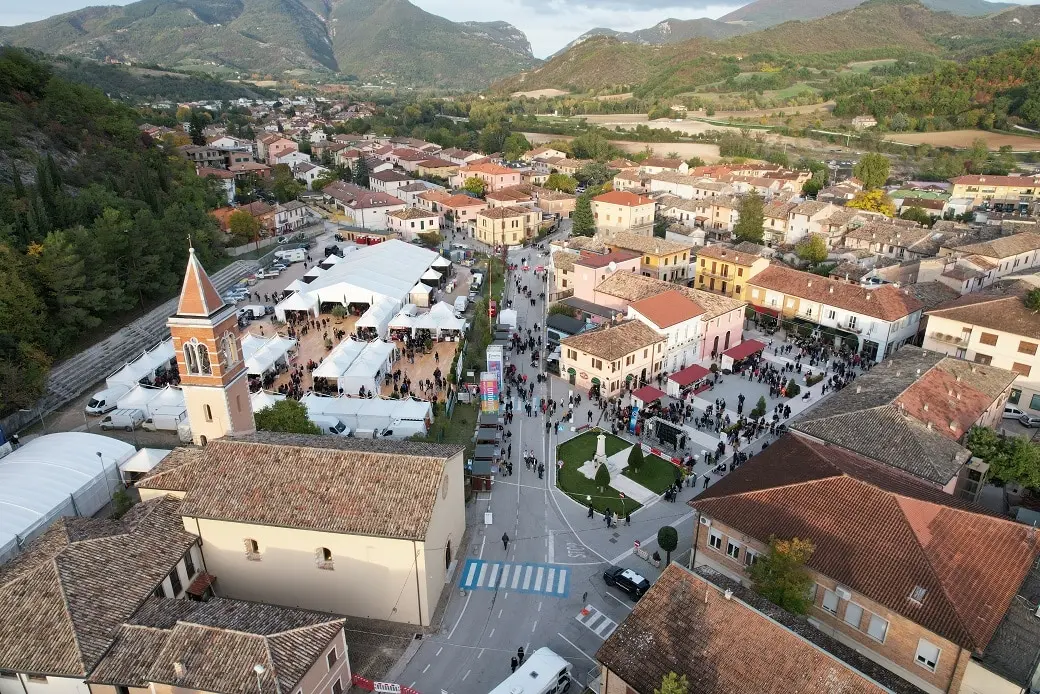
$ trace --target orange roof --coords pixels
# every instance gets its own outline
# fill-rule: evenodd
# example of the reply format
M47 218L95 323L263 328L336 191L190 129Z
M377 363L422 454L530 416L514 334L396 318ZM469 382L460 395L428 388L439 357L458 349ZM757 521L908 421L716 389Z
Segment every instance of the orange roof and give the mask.
M462 194L455 194L442 201L443 206L454 208L467 207L486 207L487 205L485 201Z
M208 317L225 306L225 302L221 298L195 254L194 248L190 248L188 263L179 299L177 311L177 316L187 316Z
M478 172L493 175L518 174L518 170L513 169L489 162L476 162L463 166L462 173L471 172Z
M651 321L660 328L667 328L687 320L697 317L704 313L704 309L679 291L675 290L670 290L631 304L631 308Z
M654 200L648 197L643 196L627 191L610 191L593 198L593 201L630 207L650 204L654 204Z

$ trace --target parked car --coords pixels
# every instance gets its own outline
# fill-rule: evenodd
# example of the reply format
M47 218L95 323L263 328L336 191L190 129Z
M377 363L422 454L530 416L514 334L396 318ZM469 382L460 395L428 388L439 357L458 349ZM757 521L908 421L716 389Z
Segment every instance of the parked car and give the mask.
M609 586L616 587L627 593L635 600L639 600L651 586L650 582L644 577L633 570L620 567L611 567L604 572L603 576L605 583Z
M1019 418L1019 422L1024 426L1031 428L1035 428L1040 427L1040 416L1024 414Z
M256 276L260 279L274 278L279 276L282 271L273 267L266 270L259 270Z
M1018 407L1011 405L1005 405L1003 413L1003 418L1008 419L1018 419L1025 415L1026 413Z
M289 238L285 236L279 236L277 240L278 245L279 244L285 244L289 242Z

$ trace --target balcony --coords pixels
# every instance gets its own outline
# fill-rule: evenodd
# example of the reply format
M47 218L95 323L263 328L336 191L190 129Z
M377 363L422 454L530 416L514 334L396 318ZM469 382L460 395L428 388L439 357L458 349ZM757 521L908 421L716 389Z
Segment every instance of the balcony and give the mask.
M837 329L857 334L859 334L862 332L862 328L863 327L851 324L847 321L837 323Z
M717 271L713 271L708 268L698 266L696 270L697 274L710 277L714 277L729 281L734 278L733 274L728 273L728 268L721 268Z
M970 333L957 336L950 334L946 334L937 332L933 332L928 336L938 342L958 346L965 346L968 344L970 337Z

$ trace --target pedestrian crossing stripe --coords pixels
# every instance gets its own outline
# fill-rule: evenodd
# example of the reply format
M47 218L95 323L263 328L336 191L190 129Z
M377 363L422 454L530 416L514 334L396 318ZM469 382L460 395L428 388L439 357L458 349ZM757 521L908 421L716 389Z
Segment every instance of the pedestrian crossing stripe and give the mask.
M468 559L461 572L460 587L469 590L507 590L522 593L531 593L563 598L568 596L570 585L570 569L552 564L500 562L472 559Z
M576 617L577 621L601 638L605 641L616 629L618 624L590 604L585 607Z

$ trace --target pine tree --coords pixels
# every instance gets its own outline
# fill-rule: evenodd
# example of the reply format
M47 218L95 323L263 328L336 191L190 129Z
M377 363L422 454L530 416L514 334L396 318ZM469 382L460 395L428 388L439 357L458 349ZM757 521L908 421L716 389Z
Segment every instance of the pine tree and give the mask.
M367 162L363 156L360 156L356 162L353 171L353 183L366 188L369 186L369 170Z
M12 159L11 172L15 199L20 199L25 197L25 188L16 164Z
M595 220L591 208L591 197L587 194L582 194L577 199L573 217L572 235L579 236L593 236L595 233Z
M742 242L746 241L756 243L762 243L764 234L764 205L762 197L756 192L750 192L742 198L739 207L739 219L734 228L734 234L737 240Z

